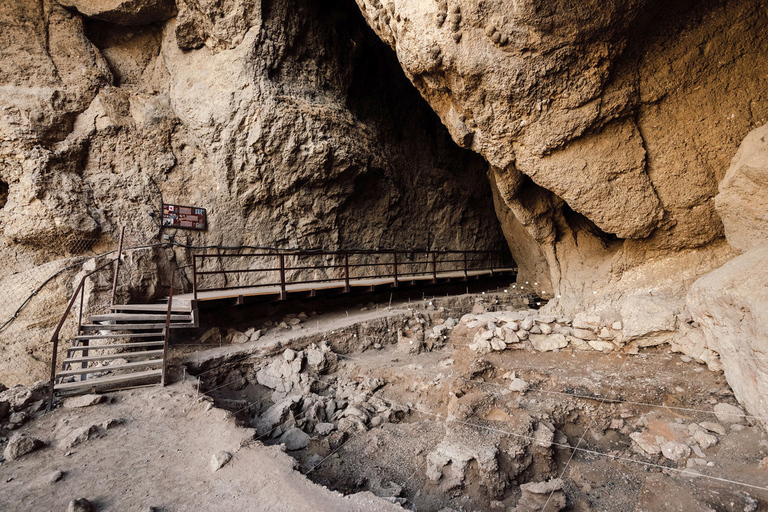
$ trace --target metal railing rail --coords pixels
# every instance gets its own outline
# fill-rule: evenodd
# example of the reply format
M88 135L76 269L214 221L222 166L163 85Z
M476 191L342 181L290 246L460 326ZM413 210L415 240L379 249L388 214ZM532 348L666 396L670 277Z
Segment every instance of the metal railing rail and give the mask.
M253 253L193 254L192 259L192 279L194 300L198 300L198 292L232 290L240 288L256 288L279 286L281 298L285 298L288 284L305 284L340 281L344 282L345 291L349 292L352 280L391 278L395 288L401 282L417 276L431 276L433 284L437 282L440 274L447 272L461 272L466 280L472 271L490 271L513 268L515 263L498 251L462 251L458 250L438 251L421 250L343 251L297 251L288 250ZM256 283L205 287L201 281L206 276L224 276L251 274L263 275L276 272L279 278L263 280ZM262 267L206 269L205 261L218 259L223 267L225 260L238 259L262 260L266 265ZM288 272L321 271L332 274L327 277L321 277L288 279ZM334 263L292 264L287 263L287 258L313 258L333 259ZM386 261L349 262L352 257L382 258ZM365 269L365 273L355 275L355 271Z
M56 376L56 367L60 332L64 325L71 311L75 301L79 295L80 301L77 332L79 333L82 323L84 292L84 287L86 280L95 274L108 267L121 258L118 252L118 256L101 265L94 270L83 276L73 294L52 336L50 341L53 345L51 364L49 390L49 399L48 410L50 410L53 404L55 380ZM83 355L87 357L87 350Z

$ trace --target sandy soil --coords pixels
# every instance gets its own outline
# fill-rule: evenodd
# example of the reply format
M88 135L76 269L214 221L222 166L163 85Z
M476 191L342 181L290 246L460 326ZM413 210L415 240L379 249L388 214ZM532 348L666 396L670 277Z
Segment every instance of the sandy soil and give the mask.
M263 510L290 511L345 510L349 511L394 510L398 508L370 495L342 496L314 484L292 469L295 462L278 447L265 447L259 443L251 443L254 431L237 427L230 414L196 398L196 393L191 381L162 388L145 388L111 393L112 402L81 409L60 408L23 427L21 431L45 441L48 446L21 459L0 463L0 502L4 511L65 511L70 500L81 497L89 499L98 511L147 511L151 505L161 511ZM105 431L103 435L68 449L57 445L72 429L101 423L112 418L124 419L124 424ZM209 466L213 454L221 450L235 454L232 460L218 471L212 472ZM47 477L57 469L65 474L59 482L47 483Z

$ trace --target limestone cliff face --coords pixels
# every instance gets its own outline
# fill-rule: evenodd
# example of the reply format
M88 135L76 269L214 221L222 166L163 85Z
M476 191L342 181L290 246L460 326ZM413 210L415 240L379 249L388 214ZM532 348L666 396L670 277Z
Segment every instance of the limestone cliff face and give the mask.
M529 280L543 290L563 295L558 306L569 311L585 304L612 303L635 288L659 288L658 279L670 279L670 259L680 255L688 262L675 268L699 269L660 288L680 294L698 274L721 264L730 255L713 199L738 144L750 130L768 119L768 58L768 15L763 1L747 0L672 3L648 0L558 2L439 0L425 2L356 0L368 23L395 51L409 78L438 114L457 143L484 156L491 165L496 208L514 256Z
M481 156L456 146L436 115L407 81L391 51L372 34L352 2L220 0L210 2L50 0L24 0L0 5L2 31L0 87L0 277L6 289L23 289L0 307L1 323L42 280L80 255L115 247L120 226L127 226L128 245L161 241L157 215L160 201L208 207L210 227L206 233L172 232L178 242L194 245L252 245L289 248L453 248L502 249L505 244L494 213L486 163ZM26 382L45 376L47 356L42 340L49 336L72 284L49 286L11 327L1 332L0 382ZM136 259L134 281L145 285L145 299L167 292L149 277L165 273L169 260L186 258L187 251L153 251Z

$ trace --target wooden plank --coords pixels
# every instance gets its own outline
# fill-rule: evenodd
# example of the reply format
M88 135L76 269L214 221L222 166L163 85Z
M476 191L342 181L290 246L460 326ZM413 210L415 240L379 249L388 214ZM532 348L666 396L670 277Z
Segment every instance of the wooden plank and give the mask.
M87 350L113 349L134 348L139 348L155 346L162 346L165 342L162 340L151 342L139 342L123 344L114 344L92 345L84 345L76 347L67 348L68 352L73 352Z
M96 323L96 322L115 321L143 322L144 321L166 321L166 314L148 314L114 313L110 314L106 314L94 315L89 317L89 322ZM173 321L192 321L191 315L178 315L172 314L170 319Z
M135 338L146 338L157 337L162 338L164 335L164 328L163 331L151 333L136 333L114 334L94 334L80 335L73 338L73 340L82 340L105 339L119 339L126 338L130 339Z
M64 391L96 388L97 389L146 380L157 377L159 379L162 374L162 369L140 372L136 372L84 380L67 383L61 383L54 386L54 391Z
M163 304L141 304L119 305L110 306L110 310L115 311L138 311L167 312L167 303ZM172 313L183 313L191 311L191 305L180 305L174 304L172 307Z
M165 325L164 323L159 323L157 324L151 323L145 324L88 324L82 325L82 330L96 331L103 330L107 331L124 330L137 330L164 329Z
M57 373L57 377L63 377L68 376L102 372L118 370L123 370L143 368L162 364L162 359L155 359L153 360L129 362L121 365L99 366L69 370L64 370ZM119 358L119 355L114 356Z
M118 354L93 356L89 356L76 358L69 358L62 361L62 364L71 364L85 362L92 362L108 360L118 358L122 358L129 359L143 357L163 355L163 350L149 350L151 351L133 352L126 352Z

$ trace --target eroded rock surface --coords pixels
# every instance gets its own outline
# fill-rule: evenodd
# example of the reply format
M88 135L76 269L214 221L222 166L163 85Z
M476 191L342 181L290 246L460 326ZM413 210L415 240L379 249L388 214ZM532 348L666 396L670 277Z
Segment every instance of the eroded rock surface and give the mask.
M13 316L20 303L51 275L78 262L70 258L116 248L120 226L127 226L126 246L160 242L159 207L161 201L207 207L207 233L176 232L174 241L190 245L248 245L287 248L362 249L385 248L504 249L486 178L488 164L479 156L456 146L438 119L408 81L391 52L368 30L352 2L323 6L303 0L278 1L265 10L254 0L211 2L50 0L5 3L0 9L7 44L0 51L4 63L0 82L0 281L15 294L0 306L0 323ZM26 382L45 376L50 354L40 348L63 309L71 282L79 279L77 266L44 288L0 337L6 349L0 357L0 377L7 382ZM148 301L167 293L169 261L187 259L191 250L127 252L118 300ZM87 303L96 307L111 288L106 273L89 286Z
M572 311L585 303L598 305L644 287L682 295L691 278L678 279L682 292L663 280L676 274L668 258L686 257L685 269L699 276L722 264L722 225L712 202L729 161L742 138L768 116L768 100L758 93L766 88L766 18L758 1L671 3L635 0L607 4L595 1L571 3L496 0L482 3L460 0L421 2L356 0L369 24L395 51L409 78L439 115L456 142L483 155L492 166L491 178L497 212L522 276L546 296L559 298L560 307Z

